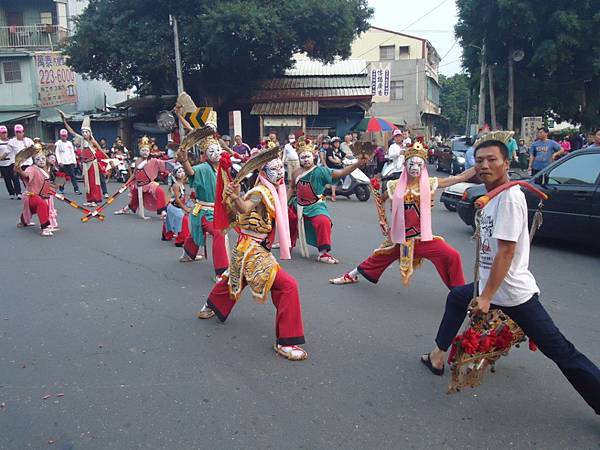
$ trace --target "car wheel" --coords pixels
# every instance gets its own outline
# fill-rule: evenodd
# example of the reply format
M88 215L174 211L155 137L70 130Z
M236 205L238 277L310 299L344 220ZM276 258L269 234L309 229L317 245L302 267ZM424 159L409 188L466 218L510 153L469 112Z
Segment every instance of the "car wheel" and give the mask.
M357 185L355 190L355 194L358 200L362 202L369 200L370 196L370 191L366 184L364 185L360 184L362 185Z
M456 210L457 209L455 204L452 204L448 202L443 202L443 203L445 207L448 211L455 212Z

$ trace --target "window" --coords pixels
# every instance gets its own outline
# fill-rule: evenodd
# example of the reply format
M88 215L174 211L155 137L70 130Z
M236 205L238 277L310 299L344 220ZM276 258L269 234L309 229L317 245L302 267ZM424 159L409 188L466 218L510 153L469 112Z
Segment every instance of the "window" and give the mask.
M50 12L41 12L40 15L40 23L44 25L51 25L53 24L53 20L52 13Z
M439 100L440 90L439 86L435 81L435 80L429 77L427 77L427 99L437 105L439 105Z
M380 53L380 60L394 60L395 58L395 48L394 44L389 46L381 46L379 47Z
M548 173L548 177L547 184L552 185L595 185L600 173L600 154L583 154L574 157L566 161Z
M410 47L408 46L399 46L399 54L400 58L406 57L410 55Z
M404 83L403 79L398 81L391 81L390 86L390 99L393 100L403 100L404 96Z
M3 63L3 69L4 81L7 83L16 83L21 82L21 74L20 65L18 61L7 61Z

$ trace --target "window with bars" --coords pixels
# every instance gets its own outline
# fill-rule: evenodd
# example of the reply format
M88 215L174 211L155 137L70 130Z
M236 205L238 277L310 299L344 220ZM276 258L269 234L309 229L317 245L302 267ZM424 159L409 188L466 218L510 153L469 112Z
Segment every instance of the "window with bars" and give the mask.
M22 81L21 74L20 65L18 61L6 61L2 63L3 69L4 81L7 83L17 83Z
M393 100L403 100L404 94L404 80L400 80L396 81L391 81L390 86L390 99Z
M394 45L390 45L388 46L380 46L379 48L380 56L380 60L394 60L395 58L395 47Z
M402 58L410 56L410 46L399 46L399 54L400 58Z

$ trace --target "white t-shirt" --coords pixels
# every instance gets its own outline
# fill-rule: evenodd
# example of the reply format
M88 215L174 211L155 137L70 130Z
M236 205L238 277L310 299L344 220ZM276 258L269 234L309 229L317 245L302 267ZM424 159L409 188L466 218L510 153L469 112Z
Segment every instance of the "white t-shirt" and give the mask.
M76 157L74 149L72 142L59 140L55 144L55 153L57 161L60 164L66 165L67 164L76 164Z
M492 303L499 306L517 306L526 302L535 294L540 292L534 277L528 268L530 247L529 240L527 204L523 193L518 186L514 186L492 199L483 209L481 220L481 243L479 277L480 275L479 292L483 291L490 274L491 268L498 251L498 239L516 243L515 253L509 270L504 280L492 299Z
M289 143L284 146L284 151L283 160L286 161L298 161L299 159L296 149Z
M7 167L14 163L14 155L10 150L8 146L8 141L1 141L0 139L0 157L6 156L10 159L2 160L0 160L0 166L5 167Z
M27 137L24 137L23 140L19 140L14 137L9 140L8 145L9 149L12 153L12 156L11 156L13 163L16 155L18 152L35 144L34 143L33 140ZM33 165L33 158L29 158L23 162L23 166L28 166Z

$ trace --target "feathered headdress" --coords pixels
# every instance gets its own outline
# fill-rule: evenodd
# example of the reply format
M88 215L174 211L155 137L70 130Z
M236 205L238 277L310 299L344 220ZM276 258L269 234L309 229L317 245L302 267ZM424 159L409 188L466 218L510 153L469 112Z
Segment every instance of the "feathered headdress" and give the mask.
M484 134L475 141L474 148L476 149L485 142L494 141L499 141L507 145L510 140L514 135L514 131L495 131L489 132Z
M20 151L15 155L15 166L19 167L23 165L23 164L27 159L32 158L39 153L44 153L44 148L42 144L37 143L33 145L28 147L27 147Z

